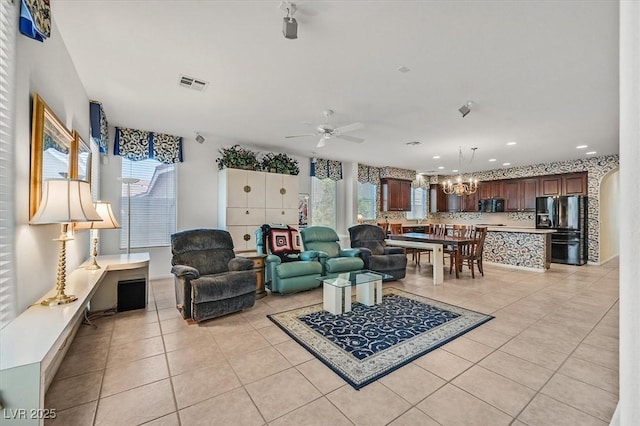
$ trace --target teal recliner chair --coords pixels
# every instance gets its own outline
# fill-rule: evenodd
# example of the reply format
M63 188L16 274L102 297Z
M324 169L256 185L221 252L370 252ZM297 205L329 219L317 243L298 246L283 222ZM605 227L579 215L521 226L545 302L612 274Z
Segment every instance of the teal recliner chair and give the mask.
M285 225L264 225L255 231L258 253L267 254L265 261L265 278L266 286L271 292L283 294L303 291L319 287L323 283L315 278L322 276L322 265L319 261L317 252L300 252L296 243L298 231Z
M322 266L324 275L355 271L360 270L364 268L364 263L360 255L360 250L356 248L348 249L342 249L338 243L339 238L336 232L329 227L317 226L300 229L300 233L304 248L304 253L311 252L316 252Z

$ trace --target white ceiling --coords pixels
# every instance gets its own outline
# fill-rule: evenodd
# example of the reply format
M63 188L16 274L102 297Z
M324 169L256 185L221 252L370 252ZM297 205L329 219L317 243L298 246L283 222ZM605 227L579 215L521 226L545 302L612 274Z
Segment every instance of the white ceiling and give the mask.
M501 168L504 161L514 166L585 157L588 150L600 155L618 153L618 1L302 1L297 4L298 40L284 39L282 32L283 11L279 1L96 1L52 0L52 15L90 98L101 101L110 124L184 136L186 159L198 131L211 143L222 145L238 144L310 157L315 150L319 157L414 169L420 172L439 171L440 175L458 168L458 147L469 161L472 147L479 147L472 162L462 166L465 171ZM334 138L323 148L316 148L318 137L284 139L286 135L308 133L325 120L321 112L329 107L335 111L330 123L339 126L361 121L366 127L348 134L367 139L362 145ZM204 93L178 87L180 73L210 82ZM464 119L457 109L470 100L475 106ZM407 74L397 71L400 65L411 69ZM411 141L423 142L417 146L405 145ZM587 149L577 150L576 145L588 145Z

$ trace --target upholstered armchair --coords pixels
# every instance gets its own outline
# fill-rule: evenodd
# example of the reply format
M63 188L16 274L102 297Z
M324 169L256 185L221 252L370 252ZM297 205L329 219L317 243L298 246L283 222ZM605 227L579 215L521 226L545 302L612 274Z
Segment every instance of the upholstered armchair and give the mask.
M322 267L316 252L301 252L301 248L297 241L299 237L297 230L286 225L265 225L255 231L258 253L267 254L265 261L265 276L266 286L274 293L284 294L307 290L319 287L322 283L316 278L322 275Z
M305 252L311 251L315 251L319 259L323 266L323 274L325 275L360 270L364 268L364 261L359 257L360 249L342 249L338 243L339 238L336 232L329 227L317 226L300 229L300 232Z
M405 277L406 273L407 258L403 248L399 247L386 247L385 242L386 236L384 230L378 226L365 224L360 224L349 228L349 232L351 241L351 247L360 249L360 255L364 262L364 267L367 269L391 275L395 279L400 279Z
M198 322L239 311L254 305L257 279L252 260L234 256L232 237L226 230L212 229L196 229L179 232L171 235L172 260L177 307L183 318Z

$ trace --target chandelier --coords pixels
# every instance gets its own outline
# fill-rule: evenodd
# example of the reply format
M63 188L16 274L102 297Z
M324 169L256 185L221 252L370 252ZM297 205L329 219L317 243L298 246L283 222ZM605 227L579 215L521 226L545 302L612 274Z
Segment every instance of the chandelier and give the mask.
M453 194L458 196L462 196L474 194L478 188L478 180L470 177L466 181L460 173L454 181L448 180L442 183L443 192L448 195ZM462 166L462 151L460 146L459 151L459 171L461 174ZM476 147L471 148L473 153L470 163L475 153Z

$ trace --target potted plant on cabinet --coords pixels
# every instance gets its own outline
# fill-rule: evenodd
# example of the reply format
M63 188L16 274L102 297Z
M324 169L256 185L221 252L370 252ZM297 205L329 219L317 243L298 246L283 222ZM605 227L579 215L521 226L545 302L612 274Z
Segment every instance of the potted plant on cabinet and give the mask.
M218 151L220 155L216 160L219 171L225 168L233 168L249 170L258 170L260 165L255 152L236 144L229 148L222 148Z
M299 168L297 160L294 159L283 153L268 153L263 156L261 161L262 169L267 172L294 175L299 175Z

